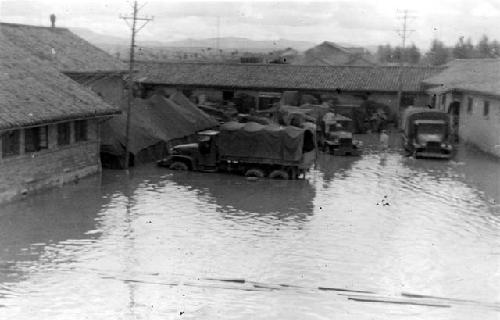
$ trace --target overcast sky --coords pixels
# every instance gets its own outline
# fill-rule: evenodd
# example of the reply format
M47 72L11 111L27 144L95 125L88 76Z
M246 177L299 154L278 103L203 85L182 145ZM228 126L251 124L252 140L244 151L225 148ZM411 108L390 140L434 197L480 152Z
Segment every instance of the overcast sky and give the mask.
M326 40L356 45L399 44L401 40L396 31L403 24L399 17L406 8L413 17L408 21L409 29L416 30L410 35L409 43L413 42L423 49L427 49L432 39L437 38L450 45L454 44L460 36L471 37L476 43L483 33L500 41L500 0L334 0L318 2L294 1L179 1L140 0L139 4L145 4L141 11L141 15L154 16L154 20L140 32L139 39L165 41L189 38L211 38L217 36L217 20L220 20L220 36L244 37L259 40L273 40L280 39L305 40L319 43ZM130 13L132 0L0 0L0 18L2 22L10 22L41 25L49 25L49 13L57 14L57 26L87 28L95 32L122 37L129 37L129 29L118 15Z

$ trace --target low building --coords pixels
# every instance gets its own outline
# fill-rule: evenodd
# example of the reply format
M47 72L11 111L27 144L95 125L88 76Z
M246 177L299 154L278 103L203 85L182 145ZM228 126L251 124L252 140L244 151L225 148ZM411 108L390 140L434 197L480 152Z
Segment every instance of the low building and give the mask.
M100 139L99 131L101 122L113 115L119 113L119 109L106 103L91 91L86 89L61 73L49 64L31 55L8 40L0 33L0 196L0 202L14 198L19 195L45 187L62 184L101 171L99 155Z
M328 96L343 105L360 105L367 97L371 100L388 105L395 114L397 114L398 81L399 67L363 66L312 66L277 64L237 64L203 63L139 62L138 66L139 70L138 81L147 96L159 89L170 90L181 90L188 96L203 96L212 101L223 102L241 94L246 94L254 97L257 102L256 109L260 109L262 104L269 104L269 99L259 99L271 96L276 97L284 91L298 91L302 94L311 95L321 100L321 96ZM423 80L439 72L443 68L404 67L402 79L403 87L402 106L415 105L427 105L428 97L421 84Z
M447 68L439 74L424 80L424 84L428 87L428 92L432 97L432 106L450 113L452 120L452 132L464 142L473 144L484 151L500 157L500 59L468 59L466 60L455 60L449 63Z
M365 66L371 66L376 65L373 58L368 51L361 47L345 47L333 42L326 41L316 46L305 51L303 55L293 60L293 64L304 65L314 65L331 66L342 65Z

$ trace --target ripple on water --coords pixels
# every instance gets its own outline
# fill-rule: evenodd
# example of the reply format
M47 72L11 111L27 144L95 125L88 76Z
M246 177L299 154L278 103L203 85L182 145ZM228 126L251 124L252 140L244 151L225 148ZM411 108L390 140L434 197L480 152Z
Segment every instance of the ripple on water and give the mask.
M155 167L137 168L130 175L105 171L102 180L60 191L51 191L5 209L0 216L0 239L5 250L0 251L0 317L44 319L70 318L141 318L150 319L180 316L198 318L288 318L349 318L370 319L376 314L385 319L416 318L493 319L498 316L497 296L500 285L498 246L500 242L498 205L490 201L496 195L478 186L469 159L459 166L444 162L412 160L392 151L382 157L374 151L357 158L322 156L305 181L283 181L261 180L250 182L236 175L189 173L174 173ZM462 299L474 302L442 301L435 297ZM450 308L437 308L431 304L449 304Z

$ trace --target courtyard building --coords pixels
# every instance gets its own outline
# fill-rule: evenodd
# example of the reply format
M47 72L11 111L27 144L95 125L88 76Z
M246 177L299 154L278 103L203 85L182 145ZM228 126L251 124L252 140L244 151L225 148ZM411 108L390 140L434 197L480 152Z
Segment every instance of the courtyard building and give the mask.
M426 91L431 95L433 107L449 113L452 118L452 130L456 139L473 145L486 152L500 157L500 59L468 59L466 60L455 60L449 63L448 68L441 73L425 80L424 84L430 88Z
M0 202L49 186L60 185L99 172L101 168L99 156L100 138L100 127L103 121L120 112L118 108L107 104L94 93L62 74L48 63L41 60L15 45L0 34L0 112L0 196Z

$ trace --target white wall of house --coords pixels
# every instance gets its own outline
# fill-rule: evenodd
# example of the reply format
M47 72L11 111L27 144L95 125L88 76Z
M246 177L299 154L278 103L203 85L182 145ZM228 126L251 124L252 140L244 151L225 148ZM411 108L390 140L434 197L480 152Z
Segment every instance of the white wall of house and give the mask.
M491 97L474 94L464 94L461 101L460 112L460 121L459 134L461 139L465 142L473 144L482 150L500 157L500 97ZM489 110L488 115L484 115L484 105L485 101L489 101ZM468 109L468 103L470 97L472 100L472 108Z

